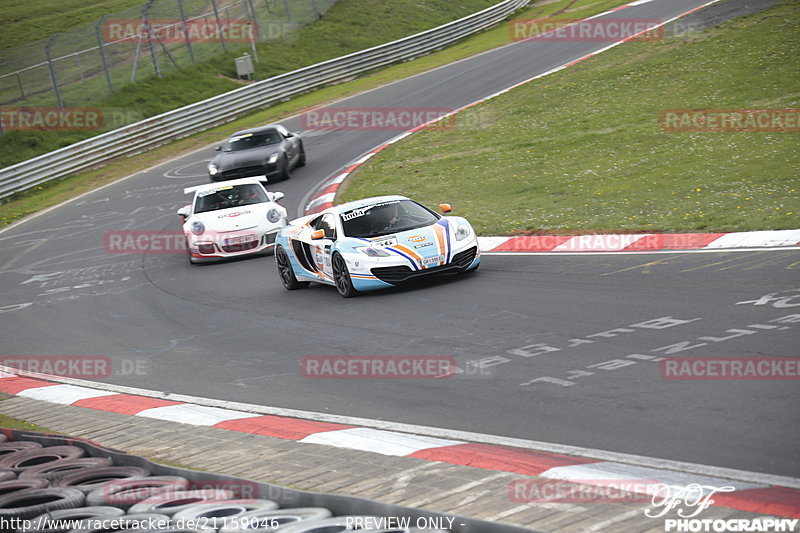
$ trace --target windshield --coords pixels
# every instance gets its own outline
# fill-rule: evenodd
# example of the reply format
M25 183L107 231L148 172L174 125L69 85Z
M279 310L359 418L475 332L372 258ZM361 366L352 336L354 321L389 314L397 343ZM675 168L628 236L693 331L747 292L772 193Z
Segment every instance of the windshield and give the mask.
M346 211L341 214L343 228L345 236L367 238L401 232L434 224L440 218L436 214L419 204L411 200L395 200L379 203Z
M200 213L241 206L263 203L269 201L264 188L257 184L244 184L233 186L225 186L209 191L199 193L196 199L194 213Z
M229 139L224 149L225 152L239 151L268 145L280 143L283 137L275 130L268 130L263 132L251 133L235 136Z

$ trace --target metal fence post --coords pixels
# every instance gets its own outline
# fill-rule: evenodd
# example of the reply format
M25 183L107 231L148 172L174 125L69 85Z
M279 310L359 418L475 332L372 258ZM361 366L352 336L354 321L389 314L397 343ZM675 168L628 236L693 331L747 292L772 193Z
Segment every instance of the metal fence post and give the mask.
M196 63L194 54L189 35L189 28L187 23L184 9L183 4L183 0L178 0L178 5L182 22L184 29L184 35L186 43L192 63Z
M51 48L54 40L58 34L55 34L50 36L46 45L45 50L47 58L48 69L53 87L57 100L59 108L64 108L64 103L62 99L51 54Z
M106 16L102 16L98 21L95 27L96 37L97 35L98 47L102 64L106 79L110 92L113 92L113 86L108 66L106 55L105 56L104 40L102 36L101 27L104 24Z
M147 40L156 76L160 78L162 77L155 48L153 45L152 34L147 12L152 3L153 0L149 0L142 11L144 32L146 32Z
M24 100L25 96L24 90L19 71L18 70L15 74L16 76L20 92L21 98Z
M285 10L286 8L287 19L289 26L293 25L292 17L290 7L288 3L288 0L284 0Z
M221 23L217 6L216 0L211 0L212 5L217 25L217 29L219 33L219 37L223 50L227 50L227 48L224 40L223 33L221 30Z

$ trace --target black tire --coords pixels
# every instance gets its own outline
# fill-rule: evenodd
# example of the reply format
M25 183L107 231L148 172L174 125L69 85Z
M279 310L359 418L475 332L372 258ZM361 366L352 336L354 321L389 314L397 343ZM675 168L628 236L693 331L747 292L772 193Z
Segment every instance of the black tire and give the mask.
M310 282L302 282L298 281L291 266L291 265L288 255L282 246L278 245L275 248L275 256L278 272L284 287L288 290L295 290L309 286Z
M57 488L51 487L41 489L21 491L5 495L0 497L0 519L8 520L14 518L27 519L57 510L75 508L83 506L85 499L84 493L74 488Z
M274 512L279 507L276 502L269 500L255 499L251 500L241 500L237 502L196 504L173 515L172 520L177 523L201 523L215 529L223 528L232 518L255 512Z
M78 489L87 494L109 481L134 478L136 479L145 477L149 475L149 471L145 468L129 466L125 467L111 466L113 467L89 468L85 469L63 476L53 481L52 485L58 487L72 487Z
M51 447L19 451L8 455L0 459L0 468L12 470L18 474L29 468L35 467L47 463L51 463L62 460L76 459L83 456L85 453L83 449L75 446L53 446Z
M218 489L205 489L201 490L178 491L170 493L168 496L156 495L146 499L134 505L129 509L129 513L156 513L171 516L194 505L201 503L219 503L233 499L235 496L231 491Z
M76 459L67 459L44 464L28 468L19 474L19 479L41 478L51 480L53 480L86 468L96 468L109 466L113 465L111 459L102 457L84 457Z
M17 479L0 482L0 496L2 496L24 490L33 490L46 488L50 486L50 480L39 478L30 478L28 479Z
M239 526L224 527L219 530L219 533L238 533L245 530L248 533L269 532L284 526L305 520L323 519L331 517L332 513L328 509L317 507L312 508L294 508L271 511L255 511L246 513L236 517Z
M40 443L31 441L13 441L11 442L4 442L0 443L0 458L4 458L13 453L26 450L30 450L36 448L40 448L44 447Z
M289 180L291 177L291 170L288 159L285 154L282 159L283 163L282 162L281 170L278 176L279 180Z
M297 168L304 167L306 164L306 156L303 143L301 141L300 143L300 147L298 159L296 166Z
M95 506L93 507L83 507L50 511L32 519L32 526L25 532L36 533L60 533L70 531L75 521L93 519L97 520L110 519L120 517L125 514L122 509L106 506ZM63 524L69 521L69 528L65 527L58 527L60 520Z
M126 510L138 503L153 496L168 494L172 492L185 491L190 487L190 483L187 479L176 476L154 476L150 477L114 480L102 484L87 495L86 504L90 506L105 505L112 505Z
M334 253L332 259L333 276L336 288L340 295L345 298L350 298L356 295L358 291L353 286L345 260L339 253Z

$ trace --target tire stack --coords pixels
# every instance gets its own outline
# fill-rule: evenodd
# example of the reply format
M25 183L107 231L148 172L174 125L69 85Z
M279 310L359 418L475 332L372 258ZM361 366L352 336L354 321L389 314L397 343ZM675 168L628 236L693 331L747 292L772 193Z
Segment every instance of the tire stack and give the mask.
M320 507L280 508L276 502L265 499L243 498L231 490L215 488L194 489L191 480L177 476L153 476L145 467L117 466L108 457L88 457L83 448L67 445L43 446L38 442L22 440L8 441L6 435L0 434L0 533L210 533L336 533L352 530L351 524L366 517L336 517L327 509ZM394 529L359 529L365 533L450 533L446 530Z

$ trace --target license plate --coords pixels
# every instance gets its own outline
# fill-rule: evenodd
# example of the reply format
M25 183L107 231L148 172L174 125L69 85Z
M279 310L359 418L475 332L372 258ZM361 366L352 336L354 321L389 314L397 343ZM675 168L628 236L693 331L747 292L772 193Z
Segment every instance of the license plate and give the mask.
M233 237L225 239L225 245L228 246L248 243L256 240L256 237L253 235L244 235L242 236Z
M428 258L424 258L421 260L421 264L425 266L427 266L441 263L445 261L445 256L443 255L439 255L432 257Z

